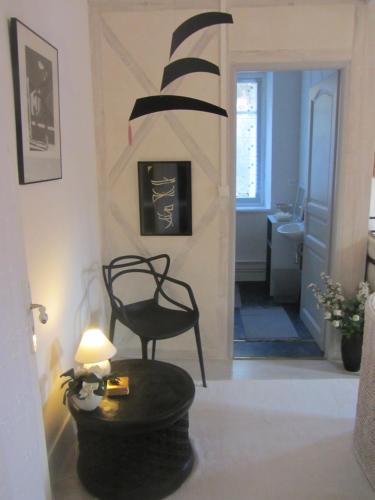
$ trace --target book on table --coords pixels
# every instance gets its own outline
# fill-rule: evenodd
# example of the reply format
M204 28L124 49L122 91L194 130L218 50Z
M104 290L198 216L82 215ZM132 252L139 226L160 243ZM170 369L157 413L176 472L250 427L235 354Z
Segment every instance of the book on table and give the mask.
M114 396L119 396L128 395L129 393L129 377L125 376L120 376L115 378L107 380L107 396L113 397Z

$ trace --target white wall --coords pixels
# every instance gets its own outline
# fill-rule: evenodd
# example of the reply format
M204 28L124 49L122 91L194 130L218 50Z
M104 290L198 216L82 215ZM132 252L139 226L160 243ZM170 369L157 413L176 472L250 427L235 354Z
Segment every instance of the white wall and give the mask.
M0 378L2 382L2 398L0 424L0 498L5 500L34 499L46 500L50 495L48 467L41 406L35 356L32 351L32 339L30 317L28 310L30 299L27 286L27 274L20 211L17 196L17 162L14 126L14 116L7 18L3 5L0 5L0 44L0 73L2 77L0 100L0 149L1 153L0 170L1 182L0 205L0 320L1 341L0 358Z
M326 52L352 50L353 32L353 18L355 11L355 0L351 4L347 2L323 5L318 1L312 0L308 2L291 4L287 2L277 2L273 5L261 6L257 3L248 7L232 7L230 10L235 20L235 29L229 31L229 47L231 52L230 56L233 62L250 62L250 55L253 63L257 60L263 60L263 68L270 63L275 66L295 55L294 51L299 50L301 60L308 64L308 60L312 52L322 50ZM281 52L277 61L271 61L269 56L275 51Z
M0 428L0 468L1 472L0 491L0 498L6 500L32 499L45 500L50 497L49 478L40 394L38 388L38 377L35 356L32 350L32 334L28 309L30 301L27 286L27 274L22 231L14 174L17 169L14 135L14 128L9 126L9 119L13 111L9 94L11 87L3 81L0 103L2 111L0 118L0 142L1 158L0 165L1 185L0 208L0 324L1 338L0 361L0 377L3 383ZM0 51L0 72L4 76L9 68L9 54ZM7 47L7 27L3 19L0 26L0 44Z
M106 263L114 256L129 254L155 255L164 251L172 256L171 275L190 283L195 293L200 312L202 339L206 357L225 358L227 349L226 338L227 301L221 294L226 288L225 253L228 213L228 196L221 186L224 181L218 144L221 122L225 124L226 120L215 115L190 111L158 113L137 119L132 122L134 138L132 147L127 144L128 120L136 98L147 95L158 94L164 66L168 61L172 33L178 24L200 11L193 9L175 10L130 6L129 10L118 5L95 3L92 10L93 57L96 93L98 153L100 160L100 198L103 222L103 258ZM193 236L140 236L138 195L137 162L144 160L192 160L192 190ZM179 79L164 92L194 97L220 105L220 80L216 76L196 73ZM179 47L175 58L193 55L220 64L220 28L214 27L195 34ZM158 357L176 352L181 356L196 357L194 334L193 332L158 344ZM125 327L117 323L115 341L121 355L140 354L140 341L134 334L127 334Z
M371 197L369 213L369 217L375 217L375 178L373 178L371 182ZM373 219L369 219L369 230L374 231L375 229L375 220Z
M5 5L0 4L0 45L4 50L0 50L0 72L2 76L0 99L0 148L1 154L0 169L1 183L0 206L0 325L1 337L0 362L0 376L3 388L0 424L0 468L1 472L0 491L0 498L10 500L29 498L45 500L50 498L49 474L40 395L38 388L38 378L35 355L32 350L32 334L29 311L30 297L28 291L26 261L24 249L21 217L17 194L17 160L14 121L13 92L11 76L8 26Z
M298 182L298 170L300 127L301 72L293 71L286 72L273 72L272 125L272 132L271 145L272 151L271 166L271 209L267 212L245 212L237 211L236 216L236 275L243 280L265 280L267 214L276 211L276 203L285 203L292 204L295 199Z
M206 355L221 357L229 355L232 326L234 243L234 189L233 154L226 154L226 139L230 136L226 120L203 114L184 112L160 113L136 120L134 127L136 132L133 148L127 148L127 120L136 97L158 93L163 66L167 63L171 34L178 24L198 12L196 1L179 3L172 0L142 4L109 0L90 0L93 51L98 150L100 161L100 198L103 221L104 260L120 253L135 252L150 254L167 250L173 258L172 272L191 283L196 293L201 310L203 342ZM367 225L369 170L373 154L370 132L374 129L372 107L363 102L364 97L372 106L371 80L373 60L373 6L362 2L324 3L314 0L296 4L281 0L274 5L261 5L252 1L245 7L228 7L234 18L234 26L216 27L196 33L175 56L184 57L197 42L195 56L205 57L220 64L223 69L222 88L212 75L193 75L182 79L169 91L182 95L191 95L228 107L228 68L232 65L245 65L255 70L282 70L345 66L347 110L342 121L343 132L340 153L341 168L336 201L337 229L334 234L335 278L344 277L344 285L353 291L363 270L366 231L361 220ZM191 159L193 163L193 236L189 238L156 238L139 236L136 164L139 159ZM173 347L164 342L165 349L184 350L189 356L195 356L195 345L179 339ZM359 203L349 195L354 174L361 186L363 196ZM138 346L137 340L121 336L125 343L120 347ZM210 8L220 9L224 3L210 1ZM355 155L360 157L360 168L355 168ZM357 124L353 134L353 120Z
M17 187L18 198L24 231L25 248L32 301L45 304L50 319L46 325L41 325L35 312L35 326L38 342L37 360L39 383L42 399L47 445L51 454L67 417L67 410L63 406L59 375L74 364L74 355L82 330L90 320L101 320L101 308L103 303L100 272L100 252L97 200L96 159L95 152L87 9L86 2L73 0L15 0L1 1L1 14L3 37L8 39L7 20L13 16L19 19L59 49L59 58L62 163L62 180ZM14 140L8 147L6 154L12 158L13 184L18 185L15 160L16 150L13 104L1 113L2 132L10 128ZM8 56L1 69L2 89L6 89L6 102L13 103L10 60ZM9 48L7 43L3 45L8 53ZM2 184L2 192L7 188Z

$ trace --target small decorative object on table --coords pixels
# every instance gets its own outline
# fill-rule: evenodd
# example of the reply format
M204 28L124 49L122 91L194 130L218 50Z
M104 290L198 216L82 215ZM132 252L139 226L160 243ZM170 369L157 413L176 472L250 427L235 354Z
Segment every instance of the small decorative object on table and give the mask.
M105 378L102 378L96 374L82 369L76 371L72 368L60 375L60 377L67 377L67 380L60 386L65 388L63 399L63 403L66 404L67 397L71 397L74 403L79 409L87 411L93 411L98 407L103 397L105 390Z
M345 369L349 371L358 371L360 368L362 349L364 320L365 303L370 293L369 285L366 281L359 284L357 293L354 298L347 299L343 294L343 286L338 282L334 282L330 276L325 273L321 273L321 278L326 290L322 291L316 284L312 283L309 286L317 300L317 307L323 309L324 313L324 319L330 321L334 327L340 330L342 334L341 347L342 358Z
M87 371L96 373L99 376L109 376L111 369L109 359L115 355L117 351L116 347L111 343L100 329L96 328L90 328L84 332L75 356L75 361L83 364L83 368Z
M121 376L117 377L113 377L109 378L107 382L107 386L106 395L110 397L115 397L120 396L129 395L129 377L125 376Z

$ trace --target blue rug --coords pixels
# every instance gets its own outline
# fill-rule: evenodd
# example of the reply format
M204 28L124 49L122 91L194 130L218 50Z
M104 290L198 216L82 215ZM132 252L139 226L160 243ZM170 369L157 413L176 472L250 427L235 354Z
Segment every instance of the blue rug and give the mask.
M287 313L283 307L270 307L248 306L241 309L240 313L243 326L244 339L248 340L277 339L282 339L299 338L298 334L294 326Z

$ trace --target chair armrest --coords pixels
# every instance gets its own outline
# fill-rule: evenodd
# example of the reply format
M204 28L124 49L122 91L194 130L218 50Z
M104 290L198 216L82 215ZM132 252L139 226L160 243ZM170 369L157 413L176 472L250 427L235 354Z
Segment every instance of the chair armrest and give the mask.
M106 289L107 290L111 305L112 308L115 307L121 310L124 306L123 302L115 295L112 288L111 277L111 268L108 266L102 266L102 272Z
M171 277L162 275L160 273L156 273L157 277L161 279L163 278L163 282L167 281L185 288L188 293L194 313L195 312L199 314L199 312L194 295L192 289L189 284ZM158 289L162 296L167 300L177 306L182 308L186 310L191 310L186 305L182 304L175 300L169 297L165 292L162 287L162 282L158 288Z
M112 304L112 308L114 306L120 310L122 310L123 307L124 309L124 305L123 303L117 296L112 293L110 297L110 300Z

